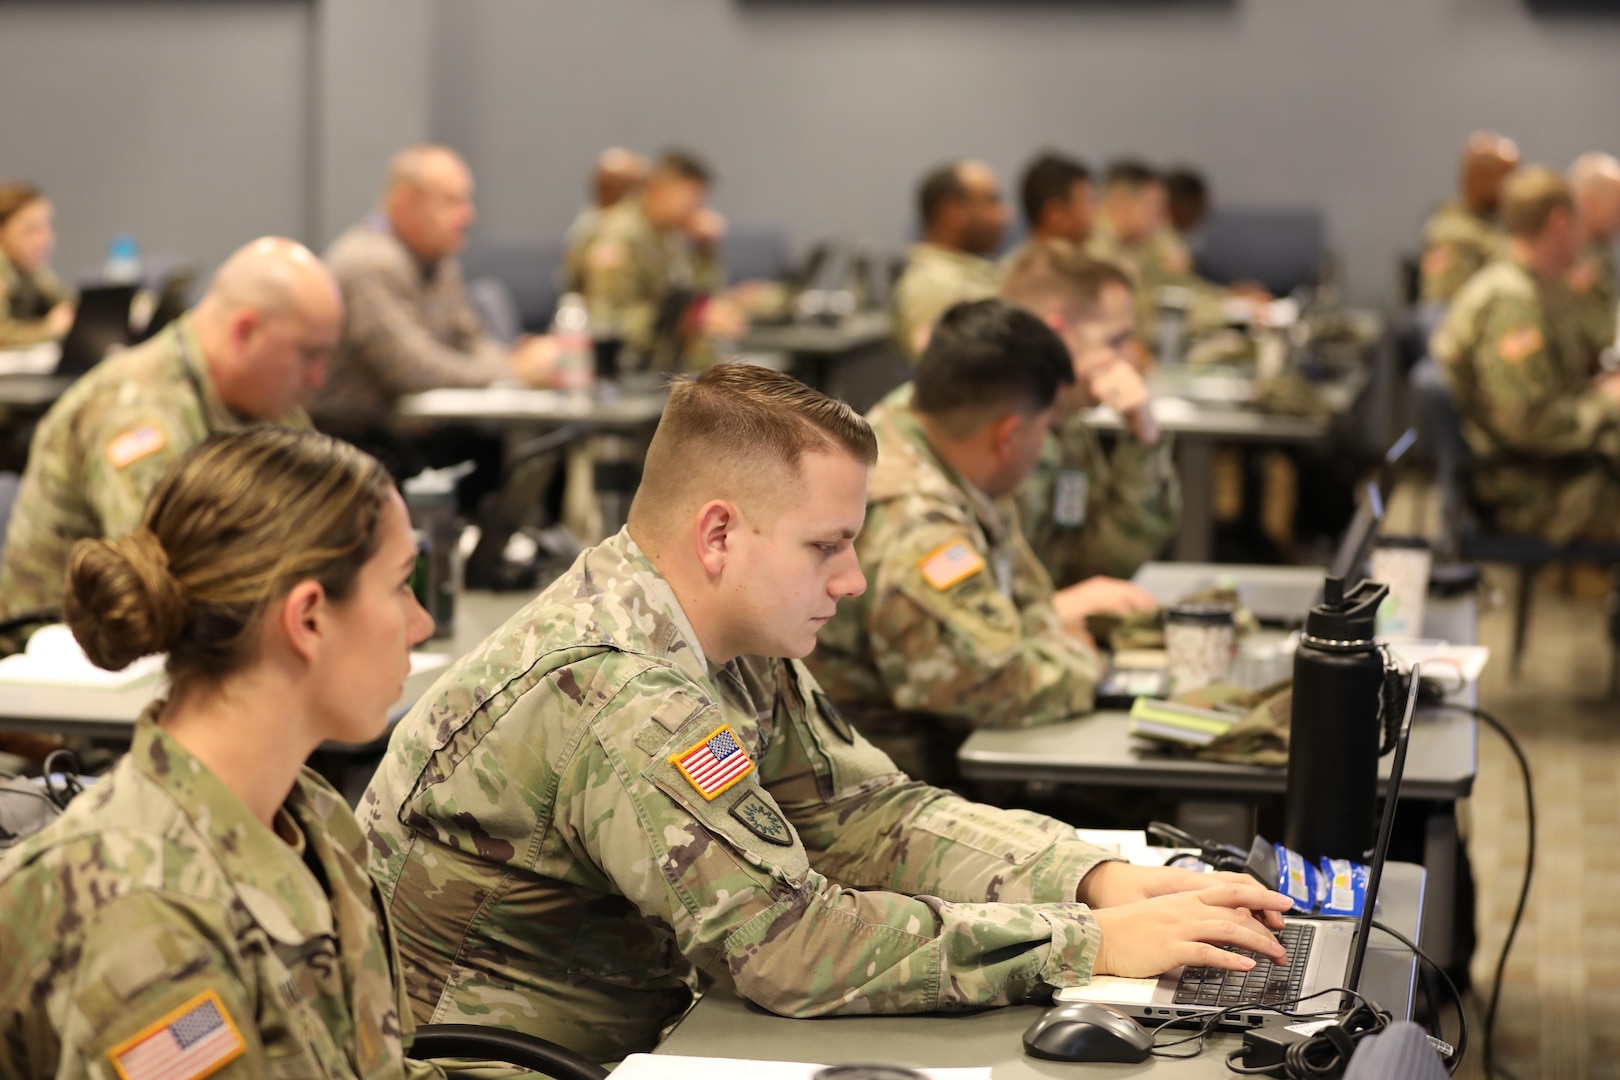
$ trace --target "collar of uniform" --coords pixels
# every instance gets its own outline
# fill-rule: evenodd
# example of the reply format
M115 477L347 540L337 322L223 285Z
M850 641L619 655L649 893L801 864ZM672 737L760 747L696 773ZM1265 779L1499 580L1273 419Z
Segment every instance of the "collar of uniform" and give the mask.
M236 794L155 722L161 703L152 704L136 724L130 755L136 769L161 788L193 825L218 860L250 915L272 938L287 944L300 944L314 936L331 936L334 932L330 904L313 875L292 848L252 816ZM300 780L277 813L289 817L294 828L286 831L295 835L308 832L310 816Z
M645 621L638 620L632 630L642 640L620 642L625 646L675 663L695 679L704 680L710 677L710 667L697 635L668 581L631 537L627 526L594 549L589 569L615 579L628 579L636 582L647 609Z
M952 495L980 522L992 544L1001 544L1008 535L1008 507L984 493L960 474L937 453L911 406L912 384L908 383L890 394L872 412L873 425L881 438L886 428L892 438L901 440L909 452L905 457L881 455L870 481L868 502L919 492Z
M988 267L993 274L995 264L981 256L957 249L925 241L913 246L911 250L911 261L921 262L932 261L949 263L970 273L979 273Z
M0 296L4 296L15 288L20 281L20 273L4 251L0 249Z
M192 314L187 312L174 321L171 331L176 337L181 357L202 393L207 426L210 431L221 431L240 426L247 422L227 406L219 396L204 358L202 347L196 333Z

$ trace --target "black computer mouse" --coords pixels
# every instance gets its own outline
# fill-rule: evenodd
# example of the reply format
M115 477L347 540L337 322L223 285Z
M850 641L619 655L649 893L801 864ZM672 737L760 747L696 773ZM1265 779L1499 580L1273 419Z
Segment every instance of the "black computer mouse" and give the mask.
M1067 1003L1049 1009L1027 1029L1023 1037L1025 1051L1032 1057L1069 1062L1111 1062L1140 1063L1149 1057L1153 1044L1153 1035L1135 1020L1103 1005L1092 1003Z

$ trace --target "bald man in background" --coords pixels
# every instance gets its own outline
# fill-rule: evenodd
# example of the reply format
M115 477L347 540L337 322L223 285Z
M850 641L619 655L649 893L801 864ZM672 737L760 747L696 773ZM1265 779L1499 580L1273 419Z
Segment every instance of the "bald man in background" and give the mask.
M338 340L344 303L333 276L308 249L290 240L264 237L238 250L221 266L199 305L148 341L108 358L73 385L42 419L34 435L0 563L0 621L60 607L69 552L78 539L116 537L136 527L148 494L174 460L211 434L258 422L306 428L311 424L302 406L325 379L328 360ZM0 637L0 654L10 650Z
M311 405L315 421L322 430L350 441L381 459L398 480L426 469L473 461L475 471L457 484L458 506L463 515L475 516L484 497L500 485L503 446L498 438L458 425L404 426L394 414L402 396L445 387L483 387L510 377L535 386L549 386L555 367L555 344L549 336L527 336L510 348L488 335L467 297L458 257L475 217L472 174L460 156L444 146L418 145L399 152L390 165L380 208L338 237L325 256L343 292L347 313L327 384Z
M1461 191L1458 199L1440 206L1424 225L1424 249L1420 266L1420 299L1429 303L1448 304L1467 280L1506 249L1506 240L1497 219L1503 183L1520 166L1520 153L1514 141L1496 133L1481 131L1470 136L1461 159L1459 177Z
M948 308L960 302L992 298L999 288L1000 272L992 257L1001 245L1010 216L995 172L982 161L964 160L942 166L926 176L917 191L918 207L924 231L924 241L912 247L893 293L896 338L902 349L914 360L923 352L935 321Z
M626 197L639 190L646 181L649 170L648 162L642 155L621 147L612 147L602 152L597 159L592 172L591 183L592 205L581 211L569 228L566 236L567 246L571 248L594 231L602 212L622 202Z
M1579 305L1584 326L1594 348L1600 352L1614 348L1617 331L1617 306L1620 302L1614 246L1620 231L1620 160L1604 153L1589 153L1577 159L1570 171L1570 182L1586 244L1578 262L1566 280Z

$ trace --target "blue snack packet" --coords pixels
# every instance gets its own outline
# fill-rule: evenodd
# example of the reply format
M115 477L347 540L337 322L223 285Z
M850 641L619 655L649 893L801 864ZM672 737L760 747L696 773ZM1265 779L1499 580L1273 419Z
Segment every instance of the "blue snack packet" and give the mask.
M1324 857L1320 862L1316 878L1316 913L1325 916L1345 916L1355 918L1361 915L1366 899L1370 871L1367 866L1347 860L1330 860Z
M1276 853L1278 870L1278 880L1275 886L1276 890L1292 898L1299 913L1308 913L1316 907L1318 888L1318 868L1298 854L1279 843L1274 845Z

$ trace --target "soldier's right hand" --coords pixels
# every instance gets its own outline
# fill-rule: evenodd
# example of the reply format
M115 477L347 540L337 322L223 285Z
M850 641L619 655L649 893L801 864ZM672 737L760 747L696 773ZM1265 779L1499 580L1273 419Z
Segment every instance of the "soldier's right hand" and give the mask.
M556 338L550 335L530 335L519 340L509 354L509 360L514 374L529 387L546 388L554 386L556 381L557 363L560 350Z
M1058 591L1053 598L1053 604L1061 623L1072 630L1083 630L1087 617L1094 614L1124 616L1135 613L1155 610L1159 605L1153 597L1131 582L1099 575Z
M1197 965L1236 970L1251 970L1255 961L1222 948L1227 945L1249 950L1279 963L1287 963L1287 954L1276 937L1257 919L1255 912L1286 912L1294 906L1291 898L1257 884L1223 883L1195 892L1175 893L1117 907L1092 909L1101 938L1093 973L1135 978L1154 977L1181 965Z

